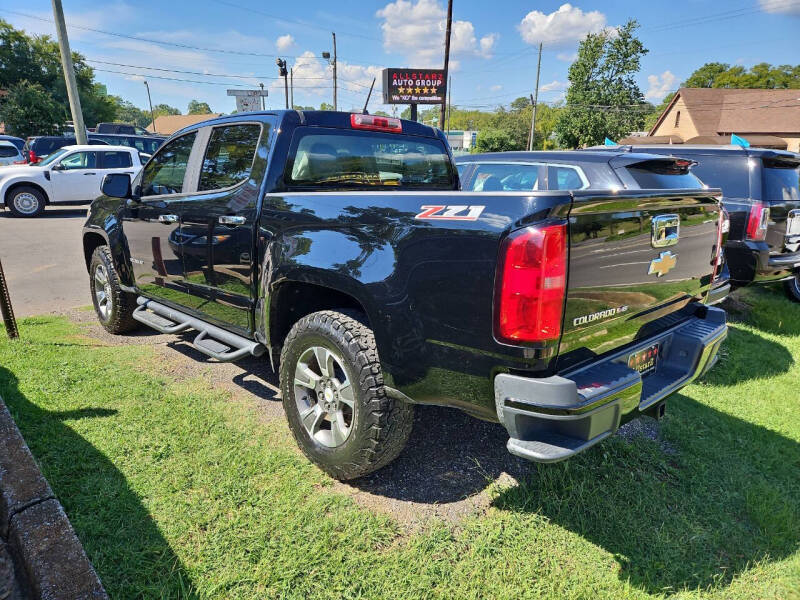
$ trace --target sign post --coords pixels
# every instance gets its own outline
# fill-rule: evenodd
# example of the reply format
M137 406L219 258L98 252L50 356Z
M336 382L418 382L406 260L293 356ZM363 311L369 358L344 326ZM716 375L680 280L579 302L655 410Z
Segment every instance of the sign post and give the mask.
M382 76L383 88L383 104L408 104L411 108L411 119L417 121L417 108L419 104L426 104L441 105L445 102L447 89L445 71L441 69L388 68L383 70Z
M226 91L228 96L234 96L236 99L236 104L237 112L252 112L261 110L262 102L262 98L268 97L268 90L260 89L255 90L237 89L230 89Z

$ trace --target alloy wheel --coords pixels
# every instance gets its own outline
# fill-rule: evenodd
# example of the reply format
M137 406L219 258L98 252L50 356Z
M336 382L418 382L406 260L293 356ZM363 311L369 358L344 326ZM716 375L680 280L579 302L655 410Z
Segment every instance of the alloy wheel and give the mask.
M97 308L101 318L106 322L109 318L113 307L112 292L107 270L103 264L98 264L94 272L94 291Z
M355 394L350 380L344 368L342 358L334 352L322 346L314 346L304 351L299 358L295 369L294 386L295 401L302 424L311 437L321 444L331 448L341 446L347 439L353 429L355 405Z

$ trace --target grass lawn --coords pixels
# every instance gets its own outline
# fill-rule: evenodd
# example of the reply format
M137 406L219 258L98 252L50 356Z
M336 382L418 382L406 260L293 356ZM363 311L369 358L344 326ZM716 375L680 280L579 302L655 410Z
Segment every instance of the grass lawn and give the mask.
M147 346L105 346L81 334L77 326L61 318L34 318L21 321L22 339L12 344L0 335L0 391L68 515L112 598L386 598L390 599L457 598L800 598L800 306L789 303L779 289L747 290L738 297L752 308L732 329L720 363L705 379L671 398L659 440L615 438L568 462L531 468L529 477L514 486L485 483L493 502L488 510L456 522L432 520L413 528L354 503L297 452L283 422L260 417L257 397L237 398L201 379L178 382L164 375L157 350Z

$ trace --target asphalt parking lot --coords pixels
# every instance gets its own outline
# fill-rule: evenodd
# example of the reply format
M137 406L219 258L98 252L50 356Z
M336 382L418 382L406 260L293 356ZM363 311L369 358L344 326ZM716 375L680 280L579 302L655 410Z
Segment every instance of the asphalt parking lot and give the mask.
M87 273L83 256L80 231L86 215L86 207L81 206L48 207L41 217L30 219L15 218L6 210L0 211L0 256L9 288L15 315L20 317L64 311L79 306L90 304Z

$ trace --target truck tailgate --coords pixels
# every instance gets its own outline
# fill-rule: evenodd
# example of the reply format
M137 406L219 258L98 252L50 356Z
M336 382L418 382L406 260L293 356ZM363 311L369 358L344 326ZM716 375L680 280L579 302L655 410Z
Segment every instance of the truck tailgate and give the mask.
M576 192L569 217L570 252L568 284L562 337L559 350L559 367L569 366L608 352L635 340L644 324L677 312L693 300L701 299L708 290L713 277L720 207L713 194L705 190L661 190L621 193L614 197L588 192ZM676 319L665 319L673 324Z

